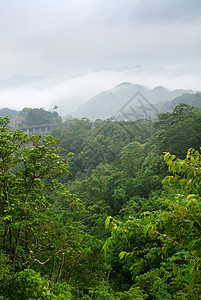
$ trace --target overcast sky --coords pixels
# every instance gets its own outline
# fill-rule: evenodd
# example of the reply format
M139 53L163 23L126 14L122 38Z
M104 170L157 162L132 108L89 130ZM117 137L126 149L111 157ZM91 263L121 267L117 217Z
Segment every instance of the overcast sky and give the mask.
M188 87L201 89L201 0L196 0L0 0L0 79L4 79L14 74L38 75L38 74L55 76L62 75L77 75L100 69L140 65L145 68L159 68L171 69L175 76L179 72L180 79L178 88L184 87L186 81L182 82L181 77L188 78Z

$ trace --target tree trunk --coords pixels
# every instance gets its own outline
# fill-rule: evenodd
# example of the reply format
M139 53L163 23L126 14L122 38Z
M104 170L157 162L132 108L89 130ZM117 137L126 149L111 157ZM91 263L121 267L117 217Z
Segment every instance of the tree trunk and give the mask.
M58 274L56 281L56 283L59 282L59 278L60 279L63 267L65 258L65 255L63 254L61 263Z
M73 272L75 269L78 263L80 258L78 256L70 272L67 282L69 284L70 281L72 276Z
M18 230L18 235L15 242L15 246L13 247L13 251L12 264L13 269L15 266L15 261L17 253L18 247L18 246L20 239L21 229Z
M53 278L54 271L55 267L55 255L53 255L52 267L49 279L50 281L50 288L52 286Z

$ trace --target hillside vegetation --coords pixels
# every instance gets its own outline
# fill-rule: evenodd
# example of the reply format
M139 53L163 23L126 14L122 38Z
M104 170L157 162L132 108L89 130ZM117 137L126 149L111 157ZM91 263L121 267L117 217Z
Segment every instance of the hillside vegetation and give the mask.
M179 104L170 112L160 113L154 122L150 118L126 121L75 119L67 120L65 126L52 132L51 136L34 135L30 136L17 129L13 131L8 128L9 118L0 118L0 220L0 299L89 299L99 300L164 299L200 299L201 291L201 151L201 109L187 104Z

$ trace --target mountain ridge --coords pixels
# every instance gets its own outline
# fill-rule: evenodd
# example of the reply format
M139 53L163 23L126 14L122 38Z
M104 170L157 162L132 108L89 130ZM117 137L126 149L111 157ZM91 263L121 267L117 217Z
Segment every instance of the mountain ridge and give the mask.
M135 84L128 82L123 82L114 86L112 89L101 92L91 98L77 109L73 115L75 117L80 118L84 117L92 120L99 119L107 119L112 117L119 118L125 118L125 113L124 116L120 116L125 105L128 104L127 110L131 109L132 106L132 112L136 111L136 114L140 116L143 112L139 113L139 107L143 107L150 111L152 106L154 105L158 106L159 102L161 104L172 100L184 94L193 94L197 92L192 90L179 89L171 90L166 88L162 86L157 86L152 89L148 87L139 84ZM157 110L156 106L155 113ZM150 112L151 116L153 114Z

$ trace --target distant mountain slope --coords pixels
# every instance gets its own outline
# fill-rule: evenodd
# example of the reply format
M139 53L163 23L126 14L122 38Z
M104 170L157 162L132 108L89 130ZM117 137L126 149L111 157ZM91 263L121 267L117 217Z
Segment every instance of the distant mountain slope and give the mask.
M159 113L158 106L162 107L165 102L170 101L179 96L185 93L196 93L191 90L187 90L179 89L171 91L161 86L151 89L141 85L125 82L116 86L112 89L107 91L102 92L97 95L93 97L84 104L78 108L74 115L76 117L80 118L85 117L92 120L99 119L106 119L112 117L120 119L134 119L139 118L146 117L150 115L152 116ZM158 104L160 101L160 105Z
M198 107L201 107L201 92L198 92L194 94L190 94L186 93L181 96L180 96L176 98L171 101L166 102L161 106L160 111L163 112L171 111L174 107L180 103L183 103Z

